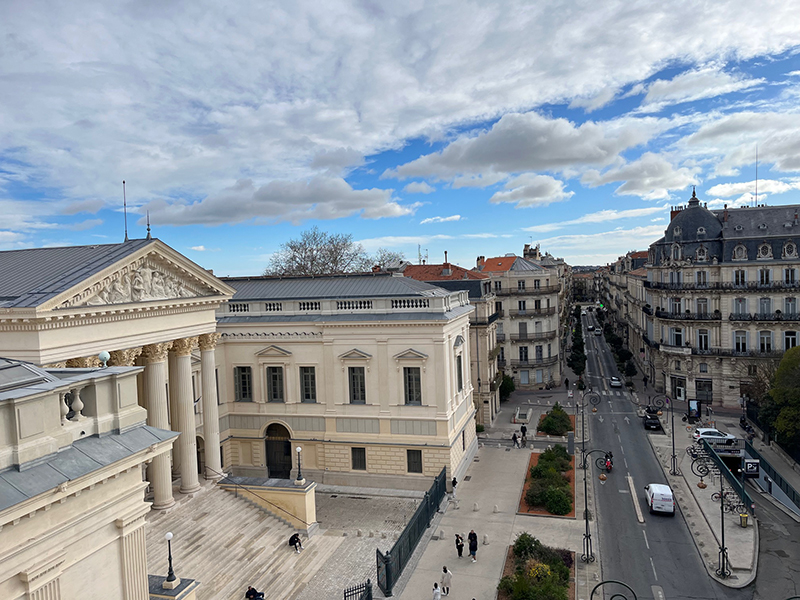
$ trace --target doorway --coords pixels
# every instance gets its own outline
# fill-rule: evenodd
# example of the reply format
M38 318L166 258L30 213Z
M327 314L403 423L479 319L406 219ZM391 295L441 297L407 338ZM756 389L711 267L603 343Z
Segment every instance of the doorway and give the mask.
M205 456L204 441L202 437L197 436L196 438L197 460L198 474L205 477Z
M269 478L286 479L290 479L290 474L292 467L291 444L289 431L282 425L274 423L267 427L265 440L268 476Z

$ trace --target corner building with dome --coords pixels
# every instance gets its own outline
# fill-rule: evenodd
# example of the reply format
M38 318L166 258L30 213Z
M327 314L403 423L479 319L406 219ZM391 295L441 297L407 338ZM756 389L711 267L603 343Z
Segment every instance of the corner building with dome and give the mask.
M680 399L698 400L714 405L738 407L749 386L770 362L777 364L785 350L797 346L800 321L798 310L800 255L800 205L746 207L733 209L709 210L694 193L686 206L673 208L666 234L649 247L644 286L644 302L640 313L642 348L638 349L645 372L656 390Z

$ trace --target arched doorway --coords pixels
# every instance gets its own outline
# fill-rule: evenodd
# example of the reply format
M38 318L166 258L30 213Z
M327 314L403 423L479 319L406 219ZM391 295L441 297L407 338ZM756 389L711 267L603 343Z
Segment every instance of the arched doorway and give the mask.
M292 458L290 436L289 431L281 424L273 423L267 427L265 439L268 474L268 478L289 479L292 466Z

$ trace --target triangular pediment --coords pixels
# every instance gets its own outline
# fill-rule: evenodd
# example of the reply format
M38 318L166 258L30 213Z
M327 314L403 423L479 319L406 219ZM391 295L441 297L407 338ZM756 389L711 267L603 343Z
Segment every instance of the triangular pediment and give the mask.
M369 354L357 349L353 349L339 356L340 360L367 360L373 357Z
M156 301L175 301L197 299L230 298L235 292L232 288L215 277L209 272L158 240L154 240L151 244L78 283L69 290L60 294L42 306L43 309L67 309L77 307L87 307L145 303Z
M394 356L395 360L426 360L429 356L414 349L410 348Z
M287 357L292 355L291 351L286 350L275 345L270 345L257 353L257 356L262 357Z

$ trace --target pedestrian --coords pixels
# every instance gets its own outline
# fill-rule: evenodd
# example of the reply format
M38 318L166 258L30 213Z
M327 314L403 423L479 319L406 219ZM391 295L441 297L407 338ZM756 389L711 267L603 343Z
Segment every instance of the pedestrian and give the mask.
M566 389L569 389L569 379L567 378L565 378L565 380L564 384Z
M454 476L452 479L451 483L452 487L452 497L456 499L456 489L458 482L456 477Z
M478 546L478 538L476 533L472 529L468 535L469 547L469 553L472 559L473 563L477 561L476 557Z
M525 446L526 445L527 437L527 428L525 424L522 424L520 429L521 433L521 434L522 445Z
M644 376L643 379L643 387L645 391L647 388L648 379L647 376Z
M515 431L512 436L512 441L514 449L515 448L520 448L519 441L519 440Z
M444 566L441 581L442 590L444 597L449 595L450 588L452 581L452 572L449 571L446 566Z
M295 533L289 538L289 545L295 548L295 553L300 553L303 548L299 534Z
M462 558L463 554L464 544L464 539L460 534L456 533L455 536L455 543L458 554L458 559Z
M261 592L259 592L251 586L248 586L248 589L244 597L249 600L263 600L265 595Z
M441 600L442 594L438 583L434 582L432 591L433 593L433 600Z

